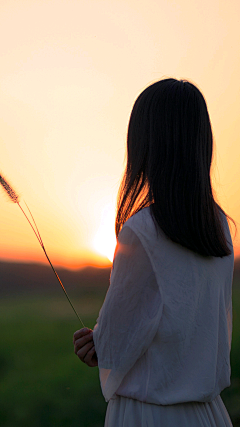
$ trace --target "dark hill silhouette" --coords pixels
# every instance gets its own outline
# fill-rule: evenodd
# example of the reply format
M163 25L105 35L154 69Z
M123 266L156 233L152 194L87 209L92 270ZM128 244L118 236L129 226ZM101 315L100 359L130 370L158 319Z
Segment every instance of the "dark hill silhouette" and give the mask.
M50 266L41 264L26 263L0 262L0 296L8 296L19 295L24 293L43 294L55 294L60 292L60 286ZM86 292L88 290L99 289L108 290L111 268L103 268L87 267L76 271L61 268L57 268L56 270L67 292L76 293ZM234 286L240 286L240 258L235 259L234 278Z
M59 293L60 286L50 266L41 264L29 263L0 262L0 295L8 296L26 293ZM63 268L55 268L63 284L67 291L70 290L75 293L85 291L88 289L99 288L107 289L109 285L110 272L111 268L103 268L88 267L78 270L70 270Z

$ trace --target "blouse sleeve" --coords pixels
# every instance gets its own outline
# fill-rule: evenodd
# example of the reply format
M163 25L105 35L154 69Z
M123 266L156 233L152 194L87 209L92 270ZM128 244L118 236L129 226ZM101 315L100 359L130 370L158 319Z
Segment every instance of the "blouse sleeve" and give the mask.
M157 331L162 313L162 301L158 284L149 258L139 238L130 227L124 226L119 234L110 281L110 285L93 332L93 338L98 359L101 387L106 401L111 399L126 375L136 362L148 349Z

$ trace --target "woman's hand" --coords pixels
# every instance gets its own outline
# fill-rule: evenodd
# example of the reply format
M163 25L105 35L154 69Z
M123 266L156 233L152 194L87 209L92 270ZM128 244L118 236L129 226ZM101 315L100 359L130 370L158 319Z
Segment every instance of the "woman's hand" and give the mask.
M97 356L95 350L93 339L93 334L92 330L87 328L83 328L75 332L73 336L74 351L76 355L80 358L80 360L86 364L90 367L93 367L98 366L98 361Z

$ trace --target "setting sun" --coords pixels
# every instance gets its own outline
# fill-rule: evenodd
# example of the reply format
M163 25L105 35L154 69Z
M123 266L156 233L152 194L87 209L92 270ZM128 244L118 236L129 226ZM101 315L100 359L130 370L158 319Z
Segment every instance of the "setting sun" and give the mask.
M116 243L116 239L114 231L114 226L115 214L114 209L109 203L104 209L102 213L101 221L100 226L95 236L93 244L94 245L94 249L102 255L106 256L112 263L113 259Z

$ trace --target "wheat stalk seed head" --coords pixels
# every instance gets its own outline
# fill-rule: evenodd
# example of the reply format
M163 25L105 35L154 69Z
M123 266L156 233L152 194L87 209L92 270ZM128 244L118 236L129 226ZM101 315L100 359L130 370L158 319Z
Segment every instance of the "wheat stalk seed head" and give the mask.
M22 211L24 215L29 223L39 242L53 271L59 282L64 292L67 299L76 315L81 323L82 323L83 327L85 327L81 319L75 309L60 279L49 258L46 251L44 246L37 226L30 210L27 205L27 207L29 212L31 216L33 223L31 221L21 206L19 202L19 196L14 190L4 177L0 174L0 183L12 202L17 203L19 207ZM35 226L37 228L34 228L34 224Z
M4 177L0 174L0 183L7 194L12 202L17 203L19 202L19 196L10 185Z

